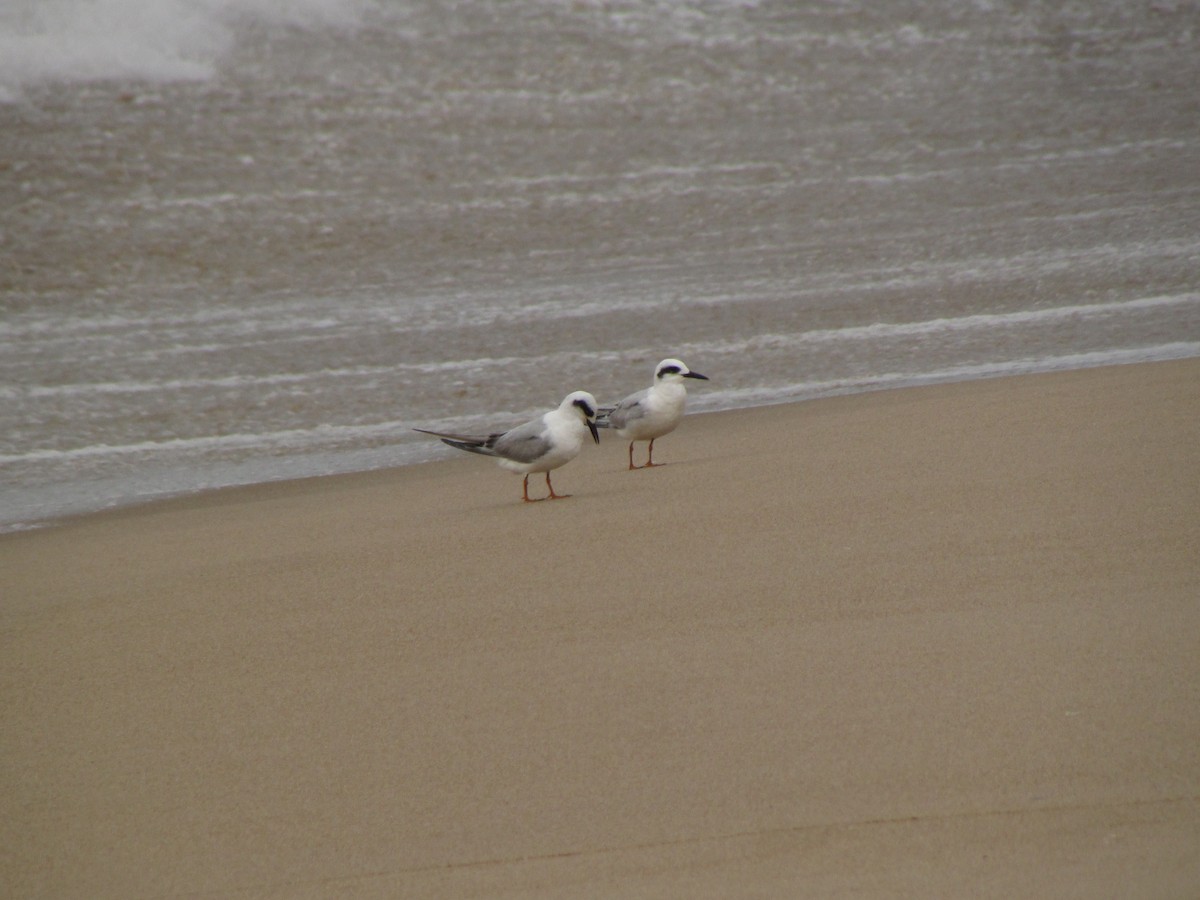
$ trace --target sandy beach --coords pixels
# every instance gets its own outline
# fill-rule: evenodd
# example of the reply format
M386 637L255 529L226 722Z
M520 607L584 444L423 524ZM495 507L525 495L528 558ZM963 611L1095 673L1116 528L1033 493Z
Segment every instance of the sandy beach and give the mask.
M3 722L0 894L13 897L370 897L1197 896L1200 872L1200 359L926 387L691 417L654 448L660 469L625 472L625 446L611 435L554 475L565 502L520 503L520 479L479 458L210 493L0 538L0 706Z

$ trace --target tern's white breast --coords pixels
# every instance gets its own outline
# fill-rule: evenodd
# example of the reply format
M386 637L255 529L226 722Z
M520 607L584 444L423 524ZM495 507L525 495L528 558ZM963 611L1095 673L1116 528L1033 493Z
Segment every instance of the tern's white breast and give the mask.
M657 384L650 389L642 402L644 409L644 415L628 420L624 428L618 429L618 434L629 440L651 440L673 431L679 423L684 413L686 404L686 388L681 384L665 382Z

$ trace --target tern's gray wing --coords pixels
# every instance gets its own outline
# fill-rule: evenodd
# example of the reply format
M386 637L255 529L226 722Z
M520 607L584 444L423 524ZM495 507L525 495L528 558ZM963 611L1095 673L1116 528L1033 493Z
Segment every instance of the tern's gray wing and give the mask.
M439 437L447 445L470 452L488 456L495 455L492 448L497 440L503 437L503 433L498 433L487 435L467 435L437 432L424 429L413 429L419 432Z
M551 450L551 443L546 434L547 430L541 417L497 436L488 448L493 455L521 463L532 463L546 455Z
M644 416L646 412L646 408L643 402L648 395L648 391L641 391L624 399L608 413L607 420L612 427L619 429L624 427L629 423Z

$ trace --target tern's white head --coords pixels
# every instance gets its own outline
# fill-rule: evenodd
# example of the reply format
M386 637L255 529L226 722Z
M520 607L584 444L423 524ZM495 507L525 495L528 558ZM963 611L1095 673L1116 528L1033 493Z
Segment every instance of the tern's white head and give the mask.
M670 358L660 362L656 368L655 383L682 383L682 378L691 378L707 380L707 376L691 371L681 360Z
M566 396L560 405L560 410L565 411L574 410L582 419L591 433L595 442L600 443L596 423L596 418L598 411L598 405L593 395L585 391L576 391Z

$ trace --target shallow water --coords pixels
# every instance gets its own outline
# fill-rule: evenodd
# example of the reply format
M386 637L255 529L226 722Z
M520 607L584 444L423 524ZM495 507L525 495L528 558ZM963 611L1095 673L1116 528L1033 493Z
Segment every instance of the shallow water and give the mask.
M960 3L580 2L369 3L310 0L280 12L275 4L227 0L196 9L172 0L27 1L0 12L0 459L0 522L8 525L210 486L412 462L452 453L410 428L499 428L518 422L580 387L608 402L646 385L659 358L678 355L713 380L692 391L692 410L721 409L910 383L1200 355L1200 10L1195 3Z

